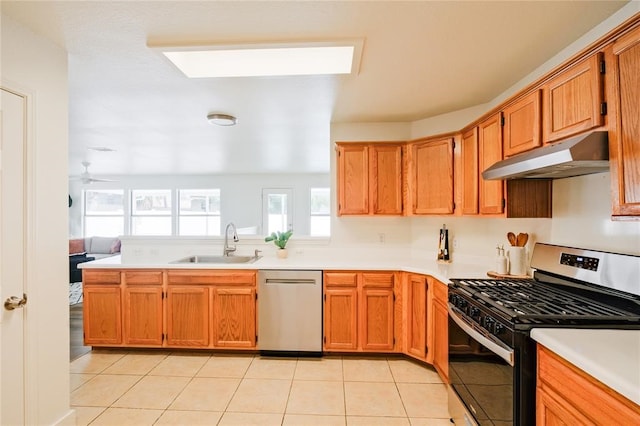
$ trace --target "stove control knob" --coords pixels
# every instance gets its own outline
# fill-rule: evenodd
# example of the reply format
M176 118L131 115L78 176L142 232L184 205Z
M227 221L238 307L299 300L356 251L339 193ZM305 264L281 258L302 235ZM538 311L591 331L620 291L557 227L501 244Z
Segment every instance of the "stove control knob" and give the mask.
M495 319L489 316L488 316L484 318L484 326L491 334L494 330L496 325L496 323Z
M505 327L501 324L496 324L494 328L494 333L497 335L501 333L505 330Z
M469 311L469 315L472 317L478 317L480 316L480 312L479 308L475 307L471 307Z

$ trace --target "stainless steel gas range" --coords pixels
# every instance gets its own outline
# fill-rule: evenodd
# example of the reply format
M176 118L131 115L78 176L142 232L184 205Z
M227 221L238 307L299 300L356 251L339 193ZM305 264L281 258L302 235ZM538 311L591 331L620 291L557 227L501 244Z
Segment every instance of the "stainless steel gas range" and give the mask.
M450 382L449 409L456 424L503 425L535 425L536 347L529 335L532 328L551 327L629 329L640 329L640 256L620 254L537 243L533 250L531 265L535 271L532 279L452 279L449 288L449 369Z

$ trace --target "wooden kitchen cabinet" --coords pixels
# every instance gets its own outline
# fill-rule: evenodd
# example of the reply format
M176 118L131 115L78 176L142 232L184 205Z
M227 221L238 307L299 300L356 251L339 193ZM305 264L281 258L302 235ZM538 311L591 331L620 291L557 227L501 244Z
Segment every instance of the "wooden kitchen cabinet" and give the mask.
M479 176L480 178L478 151L478 127L474 127L463 132L461 140L461 160L462 166L459 175L456 177L462 180L461 190L462 194L462 200L461 213L464 215L477 215L479 211Z
M337 163L338 215L401 215L403 211L402 178L402 143L337 143Z
M330 271L324 273L324 350L329 351L347 351L392 352L396 349L395 340L395 301L394 291L396 283L395 272L334 272Z
M501 114L497 113L479 124L478 126L479 144L479 214L500 215L504 213L505 202L504 191L504 184L503 180L486 180L482 178L482 172L495 163L503 159L503 146L501 120Z
M395 273L362 273L361 295L359 307L360 315L359 319L360 333L360 347L366 351L378 351L389 352L393 351L395 346L394 327L394 304L395 298L394 293Z
M252 349L256 347L256 271L200 270L174 270L167 273L167 285L166 313L167 333L166 346Z
M407 186L410 199L409 205L410 210L409 214L417 215L428 214L452 214L454 210L454 146L453 138L448 137L435 140L415 141L408 144L409 159L408 164L409 169Z
M542 146L541 127L541 90L537 90L532 92L516 102L506 107L503 111L504 124L503 128L504 148L504 157L508 157L520 153Z
M576 64L571 66L543 85L543 103L544 117L543 134L545 143L556 141L605 124L601 109L603 105L603 92L601 68L602 54L595 54Z
M448 308L448 285L429 277L429 285L433 292L433 302L432 307L433 315L432 319L433 327L433 365L445 383L449 383L448 366L449 345Z
M123 278L124 284L123 293L123 344L129 346L142 346L157 347L163 345L163 301L164 297L163 286L163 271L123 271Z
M425 361L428 352L427 343L428 286L427 277L423 275L413 274L407 274L406 307L407 311L406 316L406 354Z
M256 344L256 291L255 282L252 284L233 286L215 286L212 293L213 297L213 343L214 347L237 348L255 348Z
M167 328L166 345L170 347L209 347L210 333L211 314L209 297L210 287L194 285L193 286L175 285L170 284L167 288L166 311L166 320Z
M83 317L84 339L85 345L107 346L118 345L122 344L122 307L120 281L121 283L120 271L108 270L83 270Z
M536 400L536 424L540 426L546 425L579 424L610 425L635 425L640 423L640 406L639 406L563 359L543 346L537 345L538 358Z
M608 67L607 90L609 97L609 145L612 191L612 217L622 219L640 216L640 78L640 27L617 40L607 49L607 63Z
M357 350L358 346L358 274L354 272L324 272L324 350Z

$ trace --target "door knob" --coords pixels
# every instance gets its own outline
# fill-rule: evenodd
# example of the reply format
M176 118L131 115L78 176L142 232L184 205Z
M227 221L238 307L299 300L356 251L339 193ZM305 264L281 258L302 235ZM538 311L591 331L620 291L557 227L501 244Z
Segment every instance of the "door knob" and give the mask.
M24 297L20 298L16 296L12 296L6 299L4 303L4 306L6 310L13 310L17 308L22 308L27 302L27 296L23 292L23 296Z

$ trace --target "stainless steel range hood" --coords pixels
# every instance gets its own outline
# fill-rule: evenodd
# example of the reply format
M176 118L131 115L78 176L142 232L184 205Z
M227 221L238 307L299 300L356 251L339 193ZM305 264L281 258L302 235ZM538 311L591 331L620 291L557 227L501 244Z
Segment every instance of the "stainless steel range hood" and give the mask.
M487 180L534 178L563 178L588 174L605 172L609 170L608 133L604 131L595 131L589 133L573 137L550 145L517 155L496 163L482 172L482 177Z

